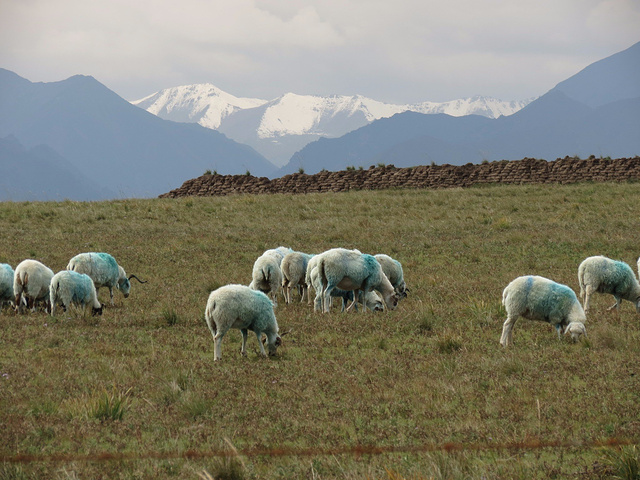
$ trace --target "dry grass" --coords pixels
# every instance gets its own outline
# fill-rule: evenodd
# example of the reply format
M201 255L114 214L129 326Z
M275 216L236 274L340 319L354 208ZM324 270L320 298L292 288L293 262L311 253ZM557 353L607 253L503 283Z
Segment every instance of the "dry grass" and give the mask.
M71 312L52 318L42 313L17 316L5 309L0 315L0 455L177 452L221 450L227 437L239 451L254 448L330 448L362 445L409 446L455 442L491 445L537 438L549 441L580 441L640 437L638 367L640 330L634 309L626 302L619 317L606 311L612 299L595 296L586 343L559 342L549 325L519 320L514 331L514 347L506 351L498 345L504 314L500 302L502 288L516 276L535 272L577 288L577 266L588 255L603 254L633 263L638 255L638 183L564 186L494 186L464 190L356 192L299 196L286 195L127 201L0 204L1 261L15 265L25 258L38 258L57 272L76 254L85 251L110 251L127 270L150 282L144 285L134 283L128 300L117 293L116 304L97 319ZM390 255L402 262L411 294L393 313L316 315L306 304L279 305L276 314L281 330L292 330L274 359L259 359L254 336L249 338L247 359L240 356L240 332L231 331L222 342L223 361L213 364L213 342L202 317L209 291L227 283L249 283L253 262L264 250L282 245L314 254L336 245ZM484 450L480 451L289 457L248 457L226 469L238 478L382 479L389 478L594 478L606 456L601 450L575 448L525 451ZM226 468L219 460L169 458L104 462L84 461L0 465L0 478L197 478ZM93 405L121 399L122 417L87 415Z

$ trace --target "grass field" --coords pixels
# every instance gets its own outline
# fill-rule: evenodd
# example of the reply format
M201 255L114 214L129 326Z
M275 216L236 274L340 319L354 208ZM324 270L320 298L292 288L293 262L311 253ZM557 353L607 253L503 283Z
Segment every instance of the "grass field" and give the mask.
M588 338L579 344L559 339L548 324L519 320L514 329L514 348L501 349L499 340L505 315L500 302L503 288L517 275L544 275L578 290L577 267L583 258L600 253L634 265L640 250L640 183L532 186L502 186L434 191L401 190L326 194L135 200L94 203L0 203L0 261L16 266L23 258L36 258L58 272L74 254L89 251L108 251L128 270L149 282L143 286L134 281L129 299L116 292L116 305L95 318L73 310L52 318L41 312L18 316L5 308L0 315L0 454L6 461L18 455L81 455L66 461L0 462L0 479L121 479L224 478L269 479L483 479L613 478L620 462L638 468L638 452L631 446L622 449L581 447L583 443L616 438L637 442L640 437L640 318L626 301L619 316L607 311L614 298L596 294L587 324ZM275 312L282 332L291 330L275 358L258 358L256 337L249 337L247 358L239 356L241 333L232 330L222 341L222 362L213 363L213 340L203 320L209 291L229 283L250 283L253 261L265 250L282 245L313 254L339 245L369 253L387 253L402 262L410 294L392 313L315 314L307 304L279 305ZM385 454L175 458L183 452L264 449L350 449L361 445L399 448ZM572 448L512 449L480 448L527 441L574 443ZM462 444L470 449L415 452L416 446ZM122 454L125 459L104 461L99 454ZM108 303L108 291L100 291L101 301Z

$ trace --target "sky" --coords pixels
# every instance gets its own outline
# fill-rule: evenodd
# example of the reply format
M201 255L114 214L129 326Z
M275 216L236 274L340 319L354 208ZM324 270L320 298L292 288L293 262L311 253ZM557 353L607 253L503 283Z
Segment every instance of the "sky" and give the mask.
M592 63L623 50L640 41L640 0L179 0L0 0L0 66L34 82L60 81L77 74L90 75L127 100L136 100L165 88L208 82L235 96L272 100L286 93L317 95L361 95L389 103L439 102L479 95L489 96L503 100L521 100L539 96Z

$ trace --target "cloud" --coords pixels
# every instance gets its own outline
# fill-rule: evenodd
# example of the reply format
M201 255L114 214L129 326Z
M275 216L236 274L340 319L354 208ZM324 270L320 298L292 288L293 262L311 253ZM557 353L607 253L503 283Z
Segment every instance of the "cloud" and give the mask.
M403 102L446 100L474 94L491 95L510 100L538 95L593 62L637 42L637 26L640 22L640 4L634 0L483 0L394 0L181 0L141 0L134 2L119 0L23 0L19 2L4 2L0 19L0 65L34 81L59 80L78 73L90 74L128 99L139 98L160 89L181 84L211 82L235 95L271 98L292 90L297 93L340 94L359 93L388 101Z

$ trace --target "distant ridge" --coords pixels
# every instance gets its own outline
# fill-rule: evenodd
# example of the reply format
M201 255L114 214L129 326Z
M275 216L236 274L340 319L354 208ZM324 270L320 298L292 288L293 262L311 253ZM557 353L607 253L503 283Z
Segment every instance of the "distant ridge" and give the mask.
M469 187L480 184L531 184L596 182L640 181L640 157L615 159L590 158L585 160L571 157L566 157L552 161L529 158L517 161L500 161L458 166L448 165L435 165L400 168L393 166L372 166L368 169L352 169L334 172L324 171L311 175L296 173L272 180L246 175L206 175L187 181L179 188L164 194L159 198L174 198L190 196L223 196L237 194L298 194L338 192L353 190L376 190L393 188L408 189Z
M280 166L286 163L294 153L309 143L320 138L336 138L379 119L390 117L398 113L410 111L426 114L447 114L453 116L477 115L492 118L513 114L528 104L532 99L520 101L505 101L483 96L477 96L444 102L424 102L412 104L390 104L358 95L349 96L341 95L318 96L287 93L269 101L260 99L236 97L223 91L211 84L198 84L168 88L132 103L162 118L173 121L197 123L205 127L218 130L234 140L251 146L275 164Z
M230 174L250 172L260 175L269 175L275 172L275 166L251 148L231 140L219 132L198 125L166 121L132 105L92 77L77 75L59 82L33 83L5 69L0 69L0 138L12 135L28 150L39 145L46 145L68 163L68 169L85 178L91 179L92 185L114 192L112 197L154 197L172 187L209 169ZM84 191L97 193L90 200L104 198L103 191L89 188ZM87 199L84 194L76 197L73 190L68 190L70 199ZM39 172L46 182L47 174Z

